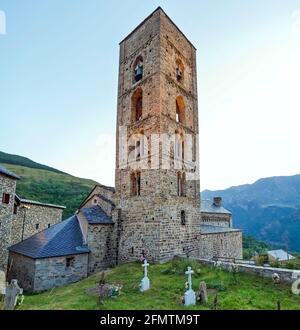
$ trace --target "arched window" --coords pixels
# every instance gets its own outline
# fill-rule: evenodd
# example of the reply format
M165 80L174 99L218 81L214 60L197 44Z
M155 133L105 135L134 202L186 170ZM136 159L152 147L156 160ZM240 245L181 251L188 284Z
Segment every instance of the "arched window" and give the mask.
M186 215L184 210L182 210L181 213L181 225L185 225L186 223Z
M131 195L134 196L140 196L141 190L141 173L138 171L136 172L131 173Z
M179 159L184 160L184 151L185 153L184 144L184 136L183 134L179 134L177 130L175 133L175 158Z
M176 78L178 82L179 82L183 81L184 75L184 66L181 60L179 59L177 59L176 62Z
M143 78L143 58L140 56L139 56L134 63L133 67L134 71L133 78L133 83L135 83L139 81Z
M176 122L180 122L179 123L185 124L185 104L182 96L178 96L176 99Z
M132 98L132 122L134 122L138 121L142 119L143 105L143 92L141 88L139 88L133 93Z

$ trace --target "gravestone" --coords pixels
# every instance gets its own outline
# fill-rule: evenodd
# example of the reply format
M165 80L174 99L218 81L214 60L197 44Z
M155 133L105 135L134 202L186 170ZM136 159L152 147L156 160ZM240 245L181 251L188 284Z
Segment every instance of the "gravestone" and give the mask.
M6 280L5 273L2 271L0 271L0 295L5 295L6 291Z
M148 268L149 264L145 258L143 265L142 263L142 265L144 268L144 276L142 280L141 279L140 287L140 291L143 292L149 289L150 289L150 279L148 277L147 266Z
M188 275L188 289L185 293L184 298L184 302L185 306L195 305L196 303L196 297L195 293L192 288L192 277L193 271L190 266L189 268L188 266L188 270L184 273L187 275Z
M14 310L15 307L17 303L18 296L22 294L23 294L23 289L19 287L17 280L12 280L10 284L6 289L6 293L4 301L4 309L7 310Z
M206 304L208 301L207 290L206 283L202 281L203 282L200 282L199 290L199 294L200 302L204 304Z

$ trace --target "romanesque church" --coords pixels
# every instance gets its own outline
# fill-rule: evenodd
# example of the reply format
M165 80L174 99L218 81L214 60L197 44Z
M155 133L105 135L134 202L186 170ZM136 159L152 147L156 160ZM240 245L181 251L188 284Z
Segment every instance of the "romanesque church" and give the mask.
M207 259L215 257L242 258L242 232L233 228L231 213L223 207L221 198L217 197L212 201L201 201L200 197L198 136L199 138L196 66L196 49L163 10L159 7L150 15L120 43L116 147L115 188L99 185L95 187L78 208L76 214L68 219L51 226L24 240L9 247L9 254L7 263L8 279L17 278L20 284L26 291L35 292L77 281L93 273L125 262L136 261L142 255L152 262L165 262L176 256Z

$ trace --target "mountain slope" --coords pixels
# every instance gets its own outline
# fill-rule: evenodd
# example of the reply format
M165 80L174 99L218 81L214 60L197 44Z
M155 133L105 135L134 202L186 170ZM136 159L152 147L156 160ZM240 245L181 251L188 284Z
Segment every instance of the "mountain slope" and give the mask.
M35 169L40 169L50 171L56 173L67 174L63 172L51 167L37 163L27 158L22 156L5 153L0 151L0 163L7 164L17 165Z
M26 167L25 166L15 165L0 162L0 164L21 177L17 184L17 194L24 198L36 200L42 202L62 205L66 206L63 215L64 219L72 215L97 182L91 180L79 178L57 171Z
M235 226L241 228L245 233L272 244L278 246L291 250L300 251L300 175L280 177L272 177L258 180L254 184L244 185L229 188L225 190L211 191L207 190L202 192L202 198L211 198L217 195L222 196L225 207L229 209L233 214Z

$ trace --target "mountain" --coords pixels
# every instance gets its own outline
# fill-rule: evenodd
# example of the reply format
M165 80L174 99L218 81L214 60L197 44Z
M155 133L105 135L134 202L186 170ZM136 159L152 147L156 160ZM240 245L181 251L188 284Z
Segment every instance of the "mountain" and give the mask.
M37 163L27 158L22 156L5 153L0 151L0 163L5 164L19 165L22 166L35 169L40 169L50 171L56 173L67 174L63 172L48 166Z
M63 213L63 217L64 219L72 215L94 186L99 183L92 180L84 179L73 176L53 168L35 162L27 158L15 155L12 155L0 152L0 164L21 177L17 184L17 194L24 198L35 200L42 202L62 205L67 206Z
M222 196L224 206L232 212L235 227L241 228L245 234L251 235L257 239L267 242L275 246L294 251L300 251L300 175L286 176L273 177L261 179L252 184L237 186L222 190L212 191L208 190L202 191L202 198L212 199L215 196Z

